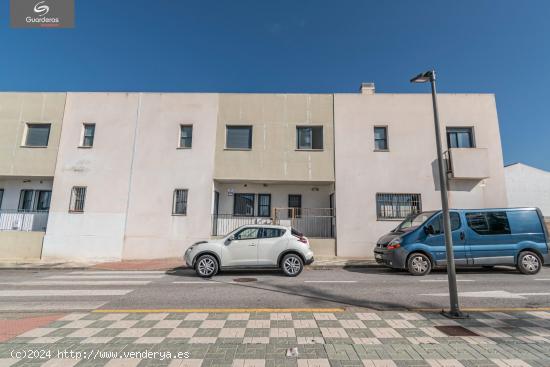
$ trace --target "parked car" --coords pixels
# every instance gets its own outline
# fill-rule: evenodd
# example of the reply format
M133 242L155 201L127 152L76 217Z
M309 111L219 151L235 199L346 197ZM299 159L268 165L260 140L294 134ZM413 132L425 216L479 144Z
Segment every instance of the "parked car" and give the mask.
M455 261L455 265L492 267L496 265L506 265L515 266L522 274L536 274L544 264L550 264L550 238L541 211L536 208L514 208L512 209L459 209L450 211L451 226ZM407 269L412 275L427 275L435 266L446 266L446 252L441 211L431 211L413 215L407 218L393 230L379 239L374 251L376 261L393 268Z
M305 265L311 264L314 260L313 253L310 248L308 239L297 231L282 226L272 225L247 225L238 228L223 238L219 239L198 242L189 247L184 254L184 259L187 265L194 268L199 277L210 277L214 275L221 269L238 268L242 269L255 268L280 268L285 275L293 277L299 275Z

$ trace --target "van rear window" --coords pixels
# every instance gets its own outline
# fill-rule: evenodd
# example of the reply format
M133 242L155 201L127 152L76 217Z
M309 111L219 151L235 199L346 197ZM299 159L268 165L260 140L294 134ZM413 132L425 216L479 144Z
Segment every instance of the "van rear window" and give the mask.
M511 228L513 234L520 234L535 233L539 234L543 232L541 221L538 214L535 210L518 210L508 212L508 216Z
M511 233L510 226L506 211L495 211L493 212L474 212L466 213L466 217L468 226L477 233L481 235L498 235L509 234Z

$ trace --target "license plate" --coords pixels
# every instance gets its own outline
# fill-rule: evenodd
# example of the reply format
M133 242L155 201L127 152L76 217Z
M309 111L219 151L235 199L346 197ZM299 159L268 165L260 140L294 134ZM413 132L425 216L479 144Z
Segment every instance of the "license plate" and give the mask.
M378 259L382 259L382 255L380 254L375 254L375 258Z

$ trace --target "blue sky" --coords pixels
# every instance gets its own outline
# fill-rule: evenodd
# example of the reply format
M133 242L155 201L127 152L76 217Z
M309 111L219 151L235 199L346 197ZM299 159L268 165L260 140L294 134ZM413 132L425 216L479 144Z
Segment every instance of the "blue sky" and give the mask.
M550 0L513 1L505 0L399 0L374 1L236 0L76 0L76 27L72 29L9 29L9 1L0 0L0 91L178 91L245 92L354 92L361 81L374 81L379 92L428 92L427 86L409 85L409 77L433 66L439 73L438 87L441 92L496 93L505 163L522 162L550 171L550 40Z

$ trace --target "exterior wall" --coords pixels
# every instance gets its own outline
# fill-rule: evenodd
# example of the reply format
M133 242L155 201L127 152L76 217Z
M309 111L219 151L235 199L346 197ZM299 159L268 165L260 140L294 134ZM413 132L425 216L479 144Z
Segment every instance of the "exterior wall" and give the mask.
M24 178L0 178L0 189L4 189L3 199L0 205L0 209L7 210L13 210L18 209L20 195L20 191L24 189L41 190L52 190L53 180L50 178L40 178L36 177Z
M396 226L398 221L378 221L376 213L376 193L421 193L422 210L437 209L441 207L438 179L431 96L426 94L336 94L335 99L336 202L337 256L372 256L372 251L378 238ZM446 126L473 126L477 148L488 148L489 178L482 180L450 180L450 206L459 208L502 207L507 203L497 114L493 95L466 94L462 95L442 94L438 98L442 128L441 138L446 147ZM389 152L375 152L373 130L375 126L388 126Z
M0 231L0 260L37 260L41 258L42 246L44 236L44 232L33 232L11 231Z
M130 179L138 106L140 102L140 95L136 93L68 93L61 140L55 174L47 233L44 242L43 256L51 258L61 257L67 259L121 259L130 184ZM72 186L87 186L84 213L68 213ZM96 128L93 148L80 148L83 122L96 123Z
M0 93L0 176L22 176L51 177L54 173L65 103L66 93ZM26 129L26 123L51 123L48 147L23 147Z
M221 94L216 139L215 178L231 180L294 181L313 181L334 182L333 95L279 94ZM252 125L252 149L248 151L225 150L226 125ZM296 126L323 126L323 151L297 151L296 146Z
M527 206L540 208L544 216L547 217L550 223L550 172L545 171L519 163L505 167L505 173L508 202L511 207L523 207Z
M218 94L144 94L142 99L138 125L131 183L123 258L127 259L148 258L153 256L166 257L182 256L187 247L197 241L206 239L210 236L215 137L218 108ZM173 193L175 188L188 189L187 216L172 215ZM178 149L180 129L180 124L193 124L192 149Z

